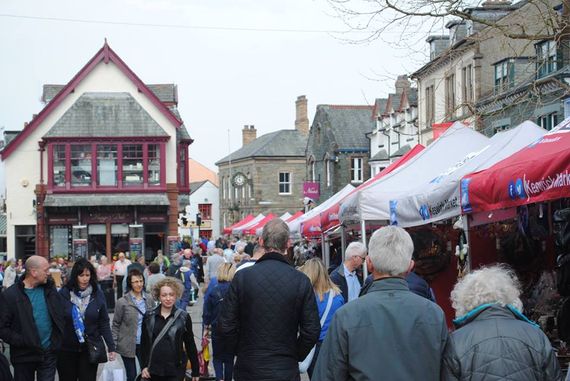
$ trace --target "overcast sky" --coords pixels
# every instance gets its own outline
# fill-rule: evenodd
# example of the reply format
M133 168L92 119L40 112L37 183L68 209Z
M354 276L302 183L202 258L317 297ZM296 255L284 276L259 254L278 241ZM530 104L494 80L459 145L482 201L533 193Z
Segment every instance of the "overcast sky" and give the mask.
M363 44L347 43L341 39L342 35L323 32L346 30L346 26L337 18L324 0L143 0L52 1L0 0L0 88L0 128L20 130L33 114L41 110L40 98L43 83L66 84L103 45L105 36L115 51L145 83L174 83L178 85L180 113L190 134L196 140L190 149L190 156L216 171L215 162L241 146L241 130L244 124L255 124L259 136L276 130L294 128L295 110L294 103L298 95L306 95L309 101L309 118L311 123L317 104L368 104L392 91L396 74L412 72L421 65L421 60L411 60L408 52L394 49L381 40ZM387 40L400 38L396 32L383 36ZM350 39L364 38L362 33L343 36Z

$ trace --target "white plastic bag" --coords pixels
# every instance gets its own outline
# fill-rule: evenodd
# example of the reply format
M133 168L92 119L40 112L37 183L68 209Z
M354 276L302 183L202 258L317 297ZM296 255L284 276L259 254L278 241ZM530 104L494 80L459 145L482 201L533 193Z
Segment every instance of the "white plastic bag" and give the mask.
M126 381L126 373L120 356L117 356L116 361L109 361L105 363L102 370L98 381Z

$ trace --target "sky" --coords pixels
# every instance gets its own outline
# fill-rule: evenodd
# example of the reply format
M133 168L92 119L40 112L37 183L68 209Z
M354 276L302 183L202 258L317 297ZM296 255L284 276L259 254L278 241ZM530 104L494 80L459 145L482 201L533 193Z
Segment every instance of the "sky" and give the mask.
M318 104L372 104L375 99L394 91L394 82L398 74L409 74L421 66L423 57L392 46L390 39L398 40L400 34L395 30L372 42L356 43L367 36L361 33L337 33L347 31L347 27L325 0L110 0L87 1L66 0L1 0L0 5L0 86L0 129L21 130L26 122L43 108L40 100L43 84L66 84L103 45L105 37L111 47L145 83L174 83L178 85L179 111L190 134L195 141L190 148L190 157L217 171L214 162L241 147L241 131L244 125L255 125L258 136L277 130L294 128L296 97L302 95L307 96L311 123Z

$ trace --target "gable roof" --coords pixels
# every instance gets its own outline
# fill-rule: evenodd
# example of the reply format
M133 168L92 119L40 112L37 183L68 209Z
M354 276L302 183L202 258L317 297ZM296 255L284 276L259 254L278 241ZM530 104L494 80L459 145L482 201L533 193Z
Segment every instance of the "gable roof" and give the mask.
M369 149L369 141L365 134L373 131L376 125L375 117L373 114L374 106L366 105L317 105L317 114L320 112L326 114L326 119L328 120L331 131L338 146L338 150L349 149Z
M69 94L73 92L79 83L102 61L107 64L111 61L118 67L120 71L136 85L139 91L144 94L173 125L178 129L183 123L180 119L175 116L163 102L158 98L109 46L105 40L104 45L70 81L57 94L23 130L20 134L13 139L1 152L2 160L5 160L16 148L27 137L41 124L52 111L58 107Z
M218 187L218 174L204 165L190 157L188 161L189 163L188 167L189 173L189 180L192 184L192 182L200 182L205 180L209 181L217 187Z
M129 93L94 93L88 92L80 96L77 100L63 115L44 136L44 138L73 137L116 137L123 136L134 137L139 136L166 137L170 136L161 127L140 105Z
M381 149L371 158L368 161L368 162L383 161L389 160L389 156L386 150L385 149Z
M189 183L190 191L190 195L192 195L194 193L205 184L209 180L202 180L204 181L193 182Z
M275 132L269 133L261 136L239 149L215 163L217 165L223 164L231 159L232 161L246 158L261 157L305 157L305 150L307 137L297 130L280 130Z

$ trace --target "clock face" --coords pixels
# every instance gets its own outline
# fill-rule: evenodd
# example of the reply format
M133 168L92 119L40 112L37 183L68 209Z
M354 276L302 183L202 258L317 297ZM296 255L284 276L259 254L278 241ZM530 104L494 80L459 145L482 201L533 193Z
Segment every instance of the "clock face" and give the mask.
M242 174L237 174L234 178L234 185L237 186L242 186L244 185L246 180L244 175Z

